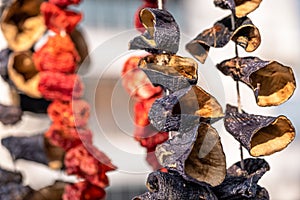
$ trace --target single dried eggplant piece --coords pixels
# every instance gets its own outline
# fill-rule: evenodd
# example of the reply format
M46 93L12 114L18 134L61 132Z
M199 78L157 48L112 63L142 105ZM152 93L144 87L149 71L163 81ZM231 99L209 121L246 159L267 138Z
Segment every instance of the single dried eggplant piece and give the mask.
M146 185L149 191L141 195L134 197L133 200L154 200L158 199L169 200L195 199L200 200L217 200L217 198L211 190L210 188L204 185L199 185L192 182L187 181L181 177L178 173L174 171L170 171L166 173L158 171L149 174Z
M30 97L24 94L20 94L20 102L21 110L23 111L27 111L35 113L47 113L47 111L48 107L51 102L46 100L42 98L38 99Z
M65 187L67 184L67 183L59 181L57 181L52 185L48 186L37 191L34 191L28 194L23 200L62 200L62 196L64 192Z
M157 54L155 55L149 55L141 59L139 63L139 68L143 70L151 81L154 86L159 85L173 92L197 83L198 77L197 73L198 65L193 59L185 57L181 57L176 55L164 54Z
M231 166L227 171L227 175L223 183L217 187L213 188L213 190L219 199L225 200L238 199L258 199L265 200L269 199L269 196L267 190L261 187L257 184L259 180L266 172L270 170L269 164L263 159L257 159L249 158L244 160L244 169L241 168L241 164L242 163L238 162Z
M156 155L159 161L164 167L168 167L179 172L183 177L185 179L193 182L202 184L205 183L215 186L221 184L225 177L226 173L226 161L219 135L215 129L208 124L204 123L200 123L199 128L197 126L185 133L176 133L169 140L162 144L157 146L156 151Z
M3 79L7 80L8 79L7 75L8 77L7 67L8 65L9 55L11 52L11 50L7 48L0 51L0 75L1 75Z
M12 156L13 160L23 159L40 163L48 166L53 169L61 169L63 166L64 151L61 148L51 145L44 136L43 134L33 135L35 136L21 137L14 137L12 136L2 139L1 144L6 147Z
M0 104L0 122L4 124L5 125L13 125L17 123L21 120L23 113L20 107L18 106L8 106Z
M35 67L34 63L32 59L32 53L31 51L27 51L25 52L19 52L11 54L8 65L8 73L9 77L17 89L22 92L31 97L36 98L41 98L42 96L38 89L38 86L40 78L39 74Z
M9 48L15 51L25 51L30 49L42 36L46 30L46 27L44 23L44 19L42 15L40 15L40 6L43 0L24 0L20 1L15 1L8 7L4 11L1 20L1 26L3 34L6 39L8 43Z
M171 94L167 96L157 99L154 103L149 113L149 117L151 124L161 131L174 131L185 132L199 124L199 122L203 122L212 123L218 120L224 116L222 108L216 99L212 96L206 92L199 86L190 86L190 87L182 89Z
M151 53L159 54L164 52L174 54L176 54L179 48L180 34L179 27L172 15L168 11L159 9L151 8L145 8L140 11L139 17L142 23L146 30L142 35L135 38L129 43L129 49L140 49L145 50Z
M214 4L218 7L222 8L223 9L229 9L239 18L243 17L247 15L259 7L259 6L262 1L263 0L214 0Z
M4 184L0 186L0 199L3 200L24 200L24 196L25 197L32 192L33 192L33 189L28 186L24 186L20 183L10 182L11 183Z
M252 22L248 17L236 18L235 23L235 28L236 29L232 30L232 22L231 15L230 15L215 23L213 27L205 30L201 33L194 39L186 45L186 50L194 56L198 60L203 64L207 58L210 47L219 48L223 47L231 40L233 41L242 47L248 52L252 52L258 48L261 42L260 32L256 26Z
M0 168L0 185L4 185L12 182L15 183L20 183L18 184L22 183L22 178L23 180L22 174L19 172L14 172L10 171Z
M295 129L290 121L287 117L283 116L274 117L257 115L249 114L243 111L240 113L238 112L238 108L227 104L224 123L226 130L247 149L252 156L263 156L270 155L276 152L280 151L284 149L294 140L295 136Z
M237 81L241 81L250 87L254 92L258 106L276 106L281 104L288 100L293 94L296 87L296 83L293 71L290 67L281 64L275 61L264 61L256 57L246 57L242 58L234 58L226 60L217 65L217 68L225 75L230 76Z

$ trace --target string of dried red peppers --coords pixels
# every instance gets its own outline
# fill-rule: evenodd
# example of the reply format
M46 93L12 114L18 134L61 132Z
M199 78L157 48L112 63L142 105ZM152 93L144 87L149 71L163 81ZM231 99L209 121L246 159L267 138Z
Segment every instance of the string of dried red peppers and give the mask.
M80 78L76 73L78 69L78 64L81 59L69 35L71 33L82 18L82 14L66 9L69 5L81 3L80 1L50 0L51 1L42 3L41 8L41 12L45 19L45 23L48 29L56 33L55 36L50 36L47 42L39 50L34 53L33 58L36 68L40 74L40 78L38 88L44 98L52 101L48 108L48 115L52 121L52 125L45 134L45 136L51 144L61 147L65 150L64 164L67 174L76 176L81 179L79 182L67 185L63 195L63 200L88 199L100 199L104 198L105 194L104 188L109 184L106 172L111 171L116 169L107 156L96 148L92 143L92 134L87 125L90 109L89 104L82 99L84 86Z

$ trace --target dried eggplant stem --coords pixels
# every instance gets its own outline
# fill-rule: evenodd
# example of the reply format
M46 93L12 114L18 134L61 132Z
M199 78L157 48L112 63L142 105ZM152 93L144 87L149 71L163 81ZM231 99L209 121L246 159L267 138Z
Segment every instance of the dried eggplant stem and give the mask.
M213 27L205 30L201 33L194 39L186 45L186 50L194 56L198 60L203 64L207 58L210 47L219 48L223 47L231 40L238 44L240 46L244 48L246 52L251 52L255 50L260 46L261 40L260 33L258 29L252 22L249 18L245 17L235 19L235 24L232 24L232 14L215 23Z
M212 96L206 92L199 86L192 86L187 88L179 90L169 95L160 98L155 101L152 106L149 112L148 116L151 123L154 127L160 131L174 131L185 132L196 126L198 126L199 122L203 122L212 123L220 119L224 116L223 113L222 108L216 99Z
M224 75L231 76L235 80L241 81L250 87L254 92L258 106L276 106L281 104L288 100L293 94L296 87L296 83L295 78L293 72L291 68L283 65L275 61L264 61L256 57L244 57L242 58L234 58L226 60L217 65L217 67Z
M62 168L63 164L64 153L63 149L52 145L48 142L47 138L45 138L43 134L33 135L35 136L23 137L14 137L12 136L2 139L1 144L6 147L12 156L13 160L23 159L40 163L48 166L53 169L58 169Z
M227 175L223 183L217 187L213 188L213 190L219 199L224 200L240 199L263 200L268 200L269 196L267 190L261 187L257 184L260 179L270 168L269 164L263 159L257 159L249 158L244 160L245 166L244 170L241 167L241 162L236 163L230 167L227 171Z
M146 30L142 35L135 38L129 43L129 49L140 49L145 50L151 53L158 54L165 52L172 54L176 54L179 48L180 32L179 27L172 15L168 11L161 9L145 8L140 11L140 19L142 23Z
M151 173L148 177L146 185L147 185L149 191L141 195L134 197L133 200L154 200L158 199L171 200L193 199L206 200L217 200L217 198L214 194L209 187L201 185L195 184L195 183L184 180L178 173L174 171L170 171L167 173L157 171Z
M159 54L157 55L149 55L141 59L139 63L139 68L143 70L151 81L153 85L159 85L172 92L188 87L197 83L198 77L197 72L198 68L198 64L194 60L190 58L182 57L176 55L164 54Z
M224 123L226 130L247 149L252 156L263 156L270 155L274 153L282 150L288 146L295 138L295 129L289 119L284 116L274 117L256 115L248 114L243 111L240 113L238 112L238 108L227 104L226 113Z
M224 180L226 173L226 165L225 156L219 136L216 130L206 123L201 123L199 127L195 127L189 131L184 133L179 133L175 135L170 139L164 143L157 146L155 152L158 159L162 166L172 168L170 169L175 170L181 174L184 179L200 184L209 184L213 186L219 185Z

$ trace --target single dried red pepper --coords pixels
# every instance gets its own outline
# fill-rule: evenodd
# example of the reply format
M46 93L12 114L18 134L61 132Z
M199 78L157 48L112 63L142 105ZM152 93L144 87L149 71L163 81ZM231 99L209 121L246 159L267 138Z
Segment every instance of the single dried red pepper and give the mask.
M104 199L104 198L106 194L104 189L100 187L93 185L86 181L82 181L74 184L70 184L66 186L64 192L63 196L63 200L99 200Z
M71 74L69 75L57 72L58 73L46 71L48 72L40 72L40 81L38 87L39 90L45 99L49 100L53 100L70 101L73 99L77 99L81 97L83 93L83 89L84 87L79 76L76 74Z
M49 2L58 6L62 8L64 8L70 5L77 5L81 3L81 0L49 0Z
M44 46L34 53L33 58L34 63L38 71L47 71L67 73L73 73L76 71L77 65L80 61L80 57L72 40L68 35L63 36L59 35L54 36L49 38L47 42Z
M41 12L44 16L45 22L47 28L59 34L63 31L68 32L66 33L71 33L82 18L82 14L69 10L65 10L60 8L54 4L48 2L44 2L41 6Z

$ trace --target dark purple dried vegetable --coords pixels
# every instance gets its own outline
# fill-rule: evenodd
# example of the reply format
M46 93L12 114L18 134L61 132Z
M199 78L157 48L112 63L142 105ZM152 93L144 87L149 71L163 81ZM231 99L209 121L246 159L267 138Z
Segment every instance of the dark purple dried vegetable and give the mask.
M156 171L149 174L146 185L149 191L141 195L134 197L133 200L158 200L156 199L165 200L178 200L189 199L194 200L192 199L203 200L217 200L217 198L214 194L209 187L201 185L195 184L195 183L184 180L178 173L174 171L170 171L167 173Z
M10 52L11 54L11 50L7 48L0 51L0 74L6 81L7 79L8 74L7 69L9 57Z
M22 178L23 178L21 173L19 172L13 172L0 168L0 185L2 185L13 182L16 183L22 183Z
M176 55L164 54L159 54L157 55L149 55L143 58L139 62L139 68L143 70L146 74L154 86L159 85L166 89L170 90L170 92L173 92L197 83L198 77L197 72L198 68L198 64L194 60L190 58L182 57Z
M202 63L204 63L208 55L210 47L219 48L223 47L231 40L242 47L248 52L251 52L257 49L261 42L260 34L258 29L252 22L248 17L238 18L235 21L235 30L232 30L232 22L231 15L230 15L215 23L213 27L209 29L205 30L201 33L194 39L187 44L186 47L187 51L190 53L198 60Z
M216 121L224 116L223 113L222 108L215 98L206 92L199 86L189 86L189 87L177 91L169 95L160 98L155 101L152 106L149 112L149 119L152 125L160 131L174 131L185 132L189 130L199 124L199 122L204 122L211 123Z
M35 113L47 113L47 109L51 101L48 101L44 99L43 98L39 99L32 98L24 94L20 94L20 104L22 111L27 111Z
M27 186L23 186L23 185L19 183L11 182L12 183L2 184L0 186L0 199L3 200L23 200L25 196L32 192L34 190Z
M13 159L14 160L23 159L40 163L48 166L53 169L58 169L62 168L63 164L64 153L63 149L56 146L51 145L44 136L43 134L39 134L34 136L22 137L15 137L11 136L1 140L2 145L6 147L9 151Z
M270 155L274 153L282 150L288 146L295 138L295 129L290 121L287 117L283 116L275 117L256 115L245 113L243 110L242 113L238 113L238 108L227 104L224 123L226 130L248 150L251 155L256 157Z
M216 66L224 75L230 76L237 81L241 81L250 87L254 92L258 106L276 106L281 104L288 100L293 94L296 87L296 83L295 78L293 72L291 68L283 65L275 61L264 61L256 57L246 57L242 58L234 58L226 60Z
M44 188L43 188L37 191L35 191L27 195L23 200L62 200L62 196L64 192L64 189L67 184L68 183L57 181L52 185Z
M162 166L170 168L179 172L186 180L201 184L209 184L213 186L219 185L224 180L226 173L226 161L219 135L216 130L206 123L201 123L200 125L195 127L189 131L184 133L176 133L166 142L157 146L156 149L156 155Z
M239 18L243 17L247 15L259 7L259 6L262 1L263 0L214 0L214 4L218 7L222 8L223 9L229 9Z
M145 50L151 53L158 54L166 52L167 53L176 54L179 48L180 32L179 27L172 15L168 11L159 9L151 8L145 8L140 11L140 19L142 23L146 30L142 35L135 38L129 43L129 49L140 49Z
M266 172L270 170L269 164L263 159L256 159L250 158L244 160L244 171L241 167L241 163L238 162L231 166L227 171L227 175L223 183L216 187L212 189L218 197L218 199L225 200L251 199L256 200L260 199L261 200L265 200L269 199L269 196L267 190L261 187L257 184L259 180Z
M11 125L15 124L20 121L23 113L20 107L16 106L8 106L0 104L0 122L1 122L5 125Z

